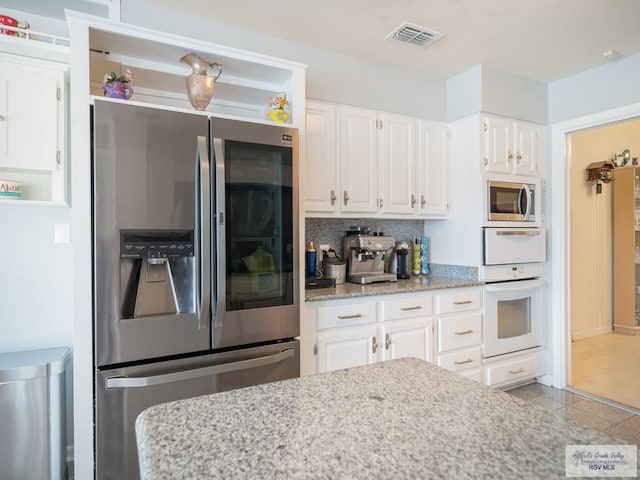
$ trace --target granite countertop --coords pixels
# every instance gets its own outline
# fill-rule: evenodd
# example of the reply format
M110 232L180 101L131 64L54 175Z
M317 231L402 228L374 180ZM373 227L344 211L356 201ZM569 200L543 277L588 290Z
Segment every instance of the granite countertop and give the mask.
M361 285L348 282L328 288L305 289L305 301L308 302L368 296L407 293L449 288L453 288L483 285L483 281L478 281L477 269L466 267L438 265L434 265L430 274L426 276L416 276L406 280L399 280L395 282L383 282L365 285Z
M153 406L141 413L135 422L142 479L187 479L247 478L291 479L380 478L409 479L424 478L513 479L565 478L565 445L617 445L619 441L605 434L580 427L535 405L482 385L418 359L398 359L370 365L267 384Z

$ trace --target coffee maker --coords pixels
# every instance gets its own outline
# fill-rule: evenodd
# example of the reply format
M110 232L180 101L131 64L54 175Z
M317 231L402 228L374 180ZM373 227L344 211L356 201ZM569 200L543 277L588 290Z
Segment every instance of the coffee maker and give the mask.
M344 255L347 260L347 280L352 283L367 284L378 282L393 281L397 281L396 274L385 271L385 265L387 265L386 257L392 252L395 244L394 238L390 236L355 233L347 232L343 242L343 251Z

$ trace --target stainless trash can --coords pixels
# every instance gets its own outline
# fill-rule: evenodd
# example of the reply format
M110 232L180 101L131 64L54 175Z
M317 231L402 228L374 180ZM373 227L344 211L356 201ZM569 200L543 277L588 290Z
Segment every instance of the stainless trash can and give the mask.
M66 392L65 372L71 356L69 348L51 348L38 350L4 353L0 353L0 478L19 479L50 479L61 480L66 478Z

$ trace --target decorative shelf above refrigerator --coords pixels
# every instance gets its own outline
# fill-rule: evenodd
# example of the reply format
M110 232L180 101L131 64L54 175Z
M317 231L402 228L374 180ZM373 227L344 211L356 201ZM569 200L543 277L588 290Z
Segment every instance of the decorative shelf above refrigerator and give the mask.
M72 57L86 63L90 74L90 94L103 95L101 86L103 77L113 71L119 75L130 69L134 76L132 101L194 112L187 98L185 79L193 70L179 59L192 52L208 62L222 64L222 73L215 83L212 101L206 109L207 113L234 118L250 119L257 122L274 123L267 115L269 98L283 92L290 103L290 124L300 127L304 125L304 79L305 65L194 39L162 33L126 24L110 22L99 18L71 13L69 17L72 45Z

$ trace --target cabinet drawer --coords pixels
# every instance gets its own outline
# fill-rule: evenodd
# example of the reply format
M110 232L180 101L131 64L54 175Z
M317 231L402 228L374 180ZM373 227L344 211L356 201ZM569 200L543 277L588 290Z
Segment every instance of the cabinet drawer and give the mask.
M539 357L536 353L531 355L523 356L498 362L494 364L485 364L484 369L485 384L491 386L495 385L513 383L535 377L539 374Z
M481 288L471 288L467 289L445 294L437 295L436 304L437 313L448 313L462 311L473 310L475 309L482 310L482 292Z
M442 352L472 345L480 345L482 342L482 315L478 313L455 316L450 316L438 318L438 351Z
M358 325L376 322L376 303L363 303L361 304L355 304L321 307L318 308L317 317L317 329L322 329Z
M473 367L477 368L481 366L481 350L480 346L475 347L441 355L438 355L437 360L437 365L452 371L456 371Z
M408 318L431 315L433 311L431 296L417 296L414 298L409 298L386 300L379 302L382 304L383 320Z

